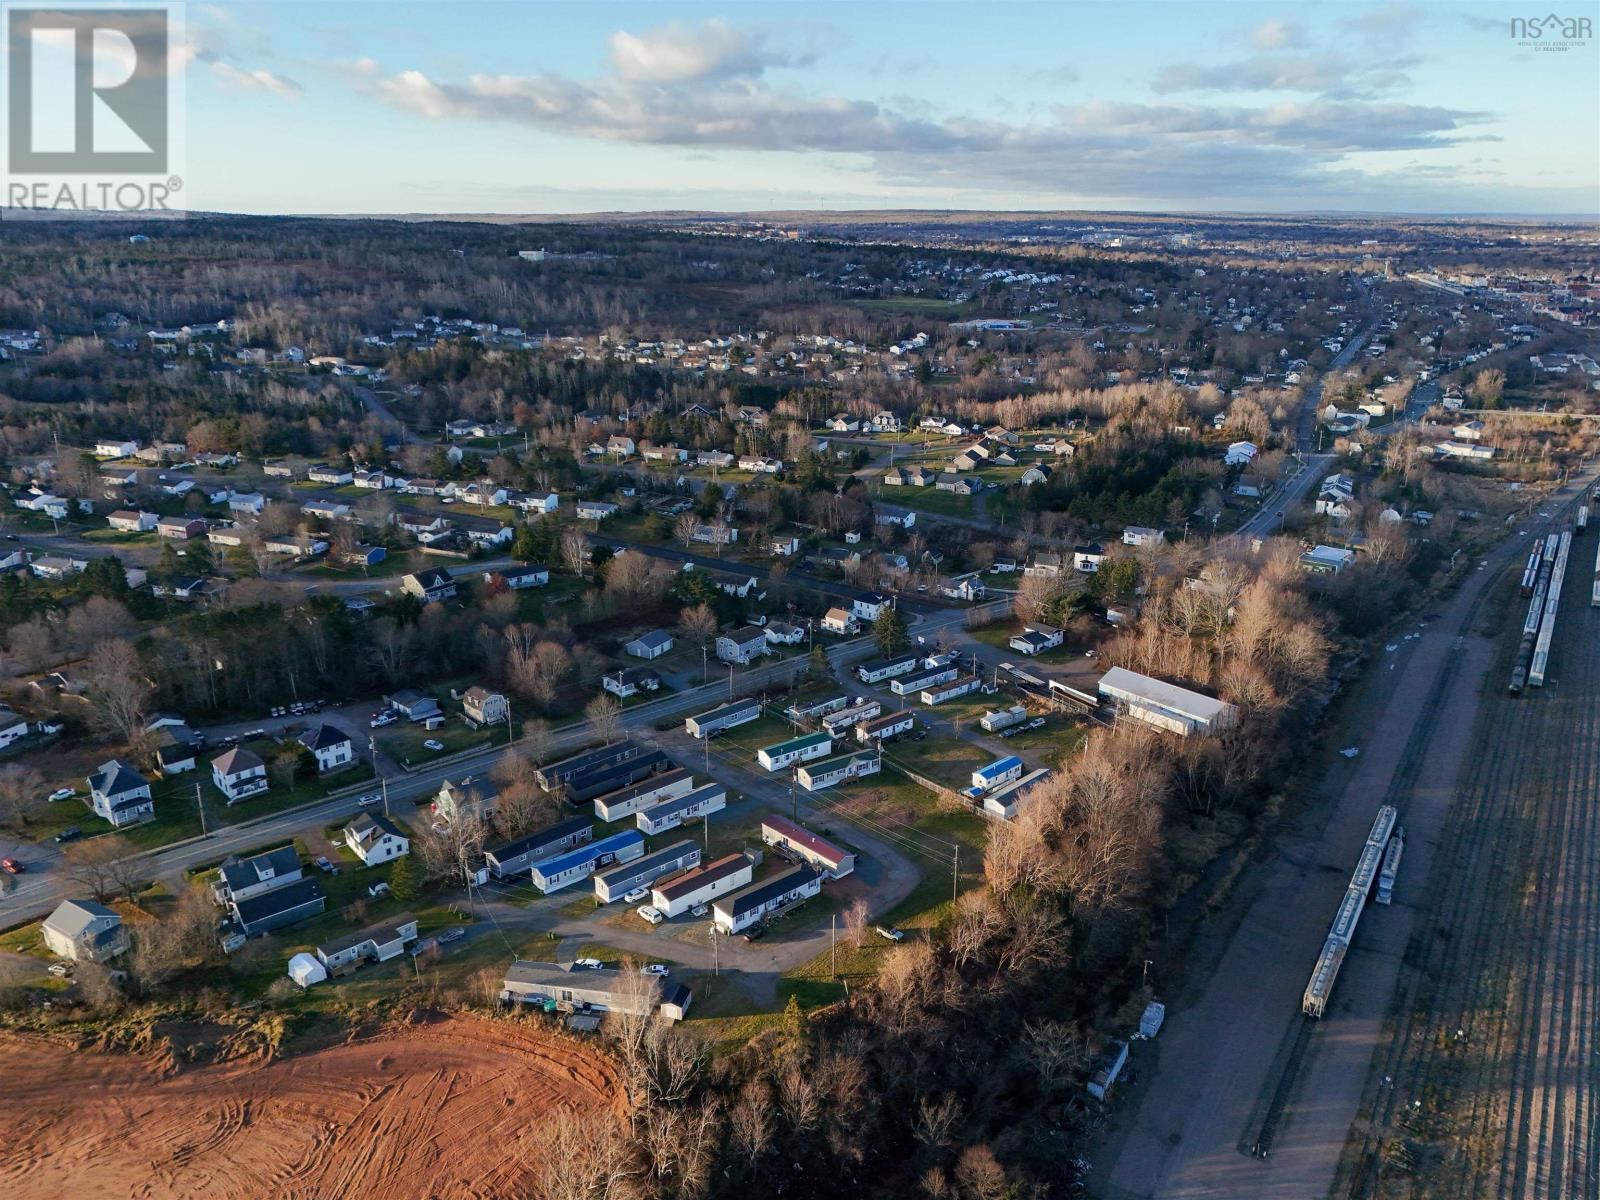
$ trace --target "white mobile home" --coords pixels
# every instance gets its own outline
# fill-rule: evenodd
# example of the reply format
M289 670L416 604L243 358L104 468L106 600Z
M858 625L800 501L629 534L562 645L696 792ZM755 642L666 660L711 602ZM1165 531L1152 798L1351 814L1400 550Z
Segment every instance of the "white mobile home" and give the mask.
M769 772L780 770L797 763L828 757L833 752L833 741L830 732L819 731L760 748L757 752L757 761Z
M693 775L687 770L677 769L595 798L593 802L596 818L606 822L614 822L634 815L655 804L687 794L694 789Z
M801 787L810 792L820 791L850 779L878 773L881 768L880 756L874 751L859 751L799 767L797 771L797 780Z
M670 919L746 886L752 881L753 862L745 853L734 853L657 884L652 888L652 905L666 917Z
M700 846L692 840L683 840L595 876L595 896L602 903L613 903L638 888L650 886L659 880L695 868L700 864L702 853Z
M726 788L719 783L710 783L683 795L662 801L636 814L636 823L641 832L652 835L676 828L685 822L721 811L726 807Z

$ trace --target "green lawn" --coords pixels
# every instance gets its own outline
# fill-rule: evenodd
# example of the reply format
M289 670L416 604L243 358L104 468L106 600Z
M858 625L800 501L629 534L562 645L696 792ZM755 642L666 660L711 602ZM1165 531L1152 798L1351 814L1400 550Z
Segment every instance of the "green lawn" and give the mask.
M969 315L977 308L974 301L956 301L933 297L909 296L899 296L856 300L852 302L856 305L871 310L887 312L903 312L949 318L961 318Z
M86 530L80 535L83 540L105 544L124 545L156 545L160 539L154 531L135 532L108 528Z
M481 728L473 731L459 717L447 719L443 727L430 731L422 725L402 721L377 734L377 742L383 753L398 762L410 767L421 766L432 760L487 744L491 739L491 731ZM443 744L444 750L434 751L426 748L423 743L429 739ZM503 736L503 726L498 728Z
M921 743L903 742L885 747L886 760L902 763L910 769L954 790L959 790L971 786L971 772L993 760L990 752L961 738L950 736L930 736Z
M875 498L882 502L919 512L947 516L970 517L972 513L972 498L938 490L932 485L920 488L907 486L886 487L880 484L873 487L872 492Z

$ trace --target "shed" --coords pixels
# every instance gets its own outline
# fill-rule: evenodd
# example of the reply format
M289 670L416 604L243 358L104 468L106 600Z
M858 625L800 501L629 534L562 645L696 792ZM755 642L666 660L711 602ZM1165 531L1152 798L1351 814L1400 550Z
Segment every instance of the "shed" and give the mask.
M289 960L287 974L302 990L327 979L327 971L319 960L309 953L301 952L292 956Z

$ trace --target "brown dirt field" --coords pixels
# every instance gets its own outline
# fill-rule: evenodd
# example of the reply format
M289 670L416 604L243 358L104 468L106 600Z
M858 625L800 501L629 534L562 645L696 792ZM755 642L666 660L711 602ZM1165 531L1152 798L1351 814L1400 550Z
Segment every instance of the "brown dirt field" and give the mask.
M0 1194L25 1200L71 1196L261 1200L267 1198L381 1197L385 1200L508 1197L523 1193L538 1121L554 1105L578 1111L621 1110L622 1091L610 1064L575 1047L511 1024L450 1018L273 1061L235 1061L166 1074L158 1057L77 1051L37 1039L0 1035Z

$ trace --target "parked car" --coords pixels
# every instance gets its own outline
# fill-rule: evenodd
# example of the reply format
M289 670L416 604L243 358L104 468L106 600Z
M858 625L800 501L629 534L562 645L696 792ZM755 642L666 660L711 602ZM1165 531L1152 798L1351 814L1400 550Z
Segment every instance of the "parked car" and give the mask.
M1029 721L1025 728L1029 730L1034 730L1042 727L1047 723L1044 717L1038 717Z
M375 729L384 727L395 722L398 718L392 713L385 713L376 715L369 720L369 727Z
M14 875L23 873L25 869L24 864L13 858L8 857L0 860L0 868L6 872Z
M71 798L75 795L75 789L68 787L63 787L51 793L48 798L48 802L55 802Z
M55 836L53 840L58 844L67 843L81 836L81 829L76 826L69 826L59 831Z
M367 889L367 894L369 898L379 898L390 894L390 887L388 883L380 880L370 885Z
M644 899L650 894L649 888L645 887L639 887L626 893L624 897L624 902L632 904Z
M704 904L700 904L693 907L691 911L691 915L697 918L704 917L709 911L709 907Z
M331 875L338 875L341 869L324 856L317 856L314 860L314 865L319 869Z
M444 929L435 937L440 944L448 944L461 939L466 935L465 927L457 926Z
M62 962L57 962L49 965L47 969L51 975L61 978L65 978L69 976L72 968L68 963Z
M760 940L764 935L767 929L762 925L757 925L746 931L743 935L744 940L748 943L754 942Z
M640 907L636 910L638 915L652 925L658 925L665 919L663 914L657 909L652 906L646 905Z
M443 743L435 739L426 739L423 744L424 748L430 751L437 752L442 751L444 747Z
M666 977L671 973L666 965L657 963L647 963L640 967L641 973L655 976Z
M573 966L582 969L600 969L604 966L601 961L597 959L589 957L579 958L574 960Z
M904 932L897 928L879 925L875 927L875 932L880 936L892 942L899 943L905 938Z

